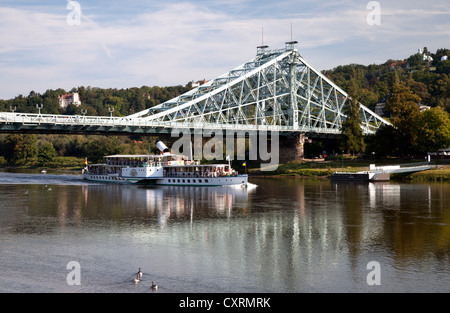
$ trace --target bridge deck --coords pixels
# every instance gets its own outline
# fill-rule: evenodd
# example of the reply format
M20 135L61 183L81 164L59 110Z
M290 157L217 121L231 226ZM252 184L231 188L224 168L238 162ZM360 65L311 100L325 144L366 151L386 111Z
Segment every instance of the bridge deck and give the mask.
M196 123L180 122L166 122L162 123L158 121L127 117L82 116L76 115L57 115L14 113L0 113L0 132L7 133L13 132L64 133L81 133L86 134L93 133L97 133L150 134L170 133L174 130L180 129L201 130L229 131L238 133L243 132L251 133L263 131L272 132L279 132L280 134L301 133L318 133L326 135L340 135L340 131L336 129L326 129L319 127L298 127L273 125L231 124Z

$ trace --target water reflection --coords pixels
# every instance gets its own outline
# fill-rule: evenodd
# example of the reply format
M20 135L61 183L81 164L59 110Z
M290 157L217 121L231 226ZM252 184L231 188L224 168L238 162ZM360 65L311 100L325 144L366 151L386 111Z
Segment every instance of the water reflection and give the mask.
M251 188L234 187L230 186L224 187L202 187L160 186L156 187L121 185L83 185L78 187L67 185L33 185L27 186L24 205L27 209L27 213L31 216L57 216L61 224L65 222L77 223L87 219L105 219L115 221L134 219L151 220L155 218L160 226L164 226L171 220L176 220L188 218L192 220L195 216L208 216L213 215L231 217L233 208L247 208L249 204L249 195L256 190L255 185Z
M123 247L139 247L138 252L130 251L141 257L140 265L145 266L151 254L151 267L157 269L160 277L169 277L175 281L171 291L178 292L188 277L206 288L200 291L265 292L326 291L369 291L365 278L367 274L366 265L371 261L381 262L383 270L383 291L403 291L414 281L414 291L449 291L450 267L450 204L448 196L450 189L448 184L402 184L393 182L357 184L283 178L253 178L257 188L244 189L240 187L184 187L178 186L154 187L119 185L68 184L64 185L51 183L0 185L0 199L3 205L0 233L5 233L5 228L17 235L52 235L62 244L79 245L80 238L91 239L81 248L86 255L98 253L102 263L111 261L103 259L114 255L114 262L127 264L132 261L124 256Z

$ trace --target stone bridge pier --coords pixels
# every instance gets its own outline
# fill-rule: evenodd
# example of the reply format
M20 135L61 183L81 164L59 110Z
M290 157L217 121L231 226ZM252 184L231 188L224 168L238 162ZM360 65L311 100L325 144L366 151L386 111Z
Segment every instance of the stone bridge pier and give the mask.
M290 161L301 161L304 157L304 145L306 136L305 133L300 133L300 134L284 136L280 136L279 141L279 159L280 163L286 163Z

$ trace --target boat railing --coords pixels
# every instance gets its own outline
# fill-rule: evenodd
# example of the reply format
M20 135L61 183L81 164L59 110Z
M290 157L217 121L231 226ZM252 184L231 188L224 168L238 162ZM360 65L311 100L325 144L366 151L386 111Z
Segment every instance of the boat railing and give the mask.
M173 173L166 173L165 172L164 177L173 178L203 178L222 177L237 177L239 173L235 172L230 173L222 172L175 172Z

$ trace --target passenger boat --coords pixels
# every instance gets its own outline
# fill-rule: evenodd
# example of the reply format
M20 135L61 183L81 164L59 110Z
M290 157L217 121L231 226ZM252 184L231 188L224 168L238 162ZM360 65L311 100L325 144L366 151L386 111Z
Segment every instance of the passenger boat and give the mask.
M247 186L248 180L248 175L244 174L240 174L231 167L230 161L226 164L202 164L198 161L188 160L187 156L174 154L170 153L168 148L161 141L157 141L157 145L161 152L161 155L113 155L104 157L104 163L100 164L87 164L82 172L83 176L86 180L97 182L125 183L158 185L212 186L238 185Z

